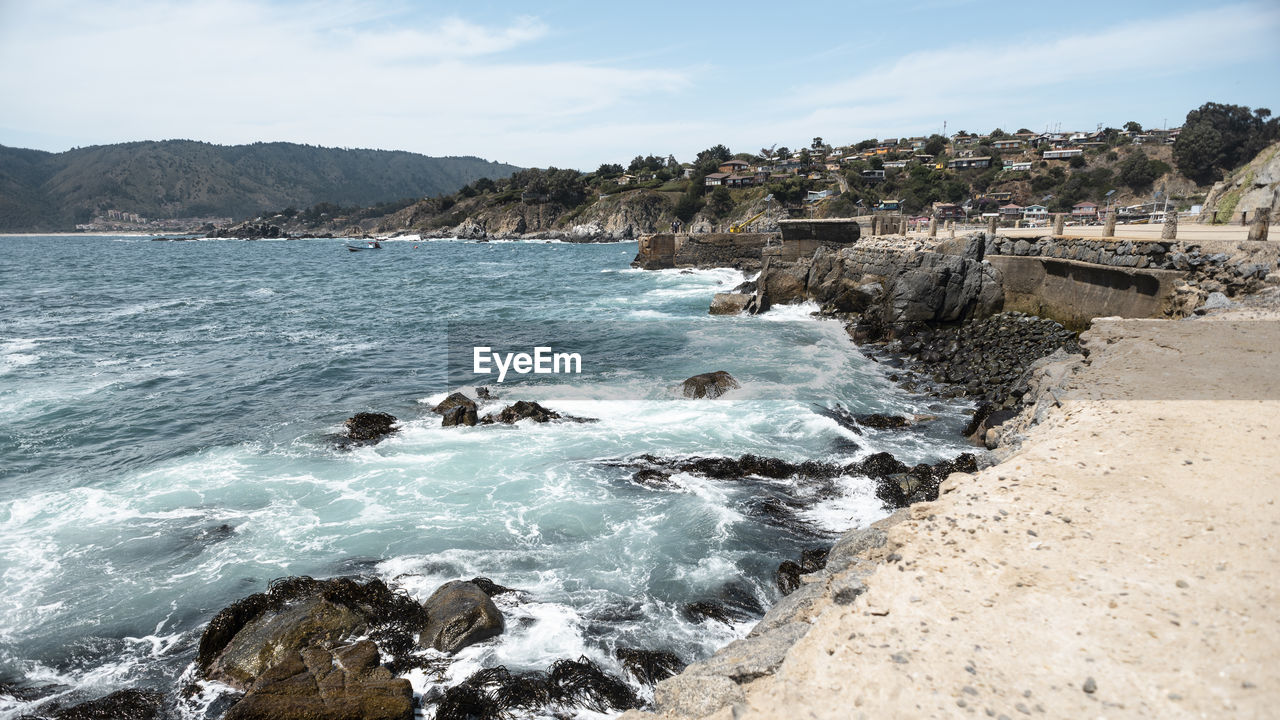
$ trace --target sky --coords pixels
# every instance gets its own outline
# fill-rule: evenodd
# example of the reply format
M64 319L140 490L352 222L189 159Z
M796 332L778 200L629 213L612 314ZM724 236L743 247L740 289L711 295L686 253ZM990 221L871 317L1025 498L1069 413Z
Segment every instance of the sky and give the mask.
M628 2L424 2L349 0L40 0L0 0L0 144L54 151L113 142L183 138L226 144L272 141L413 151L430 155L471 155L524 166L594 168L645 153L690 160L700 150L722 142L737 153L775 146L804 147L816 136L836 146L866 139L958 131L1088 129L1137 121L1145 127L1178 126L1189 110L1209 101L1280 109L1280 1L1232 3L1166 1L1041 3L949 0L764 2L703 0Z

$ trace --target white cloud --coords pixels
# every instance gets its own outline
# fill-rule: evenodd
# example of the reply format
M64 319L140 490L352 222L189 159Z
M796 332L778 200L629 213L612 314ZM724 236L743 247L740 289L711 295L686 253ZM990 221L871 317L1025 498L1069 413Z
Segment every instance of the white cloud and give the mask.
M823 133L854 137L861 131L868 137L884 132L922 132L948 118L979 118L998 123L1003 118L1026 126L1066 114L1080 116L1079 107L1089 106L1095 117L1137 111L1176 89L1184 76L1196 71L1249 62L1274 63L1280 56L1274 39L1280 36L1280 9L1270 6L1238 5L1118 25L1099 24L1098 29L1061 37L1050 25L1030 32L1015 30L974 43L914 52L842 80L799 87L782 105L805 109L773 124L774 136L806 138ZM1101 94L1131 98L1124 108L1107 107L1100 99Z
M241 0L192 4L151 0L85 5L47 3L8 8L0 38L0 95L8 99L5 124L55 137L76 138L76 143L183 137L229 143L269 140L404 149L435 154L476 154L524 164L545 163L561 156L559 149L509 141L507 137L578 122L621 105L687 88L689 80L683 72L654 68L629 69L576 62L532 62L523 51L548 35L549 28L536 18L518 16L506 24L482 25L456 17L414 22L412 14L318 0L301 5L275 6ZM581 160L570 148L562 162Z

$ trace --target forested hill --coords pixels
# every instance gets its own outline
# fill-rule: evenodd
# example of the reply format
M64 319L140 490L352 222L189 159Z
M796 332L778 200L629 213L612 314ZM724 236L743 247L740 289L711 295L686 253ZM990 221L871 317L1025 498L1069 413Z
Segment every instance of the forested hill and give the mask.
M365 206L406 198L451 193L479 178L504 178L520 168L473 157L432 157L401 151L326 148L288 143L256 143L251 145L223 146L184 140L134 142L81 148L56 153L0 146L0 231L68 230L111 210L153 218L220 216L242 219L269 209L310 206L324 202L345 206Z

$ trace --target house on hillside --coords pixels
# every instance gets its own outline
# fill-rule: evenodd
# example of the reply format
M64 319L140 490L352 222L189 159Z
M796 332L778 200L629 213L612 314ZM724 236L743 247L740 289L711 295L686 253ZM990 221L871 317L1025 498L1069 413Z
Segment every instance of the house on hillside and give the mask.
M706 175L704 182L705 186L711 187L724 185L730 174L728 173L719 172Z
M1057 159L1068 159L1072 157L1083 155L1083 149L1076 147L1070 147L1066 148L1045 150L1042 156L1044 160Z
M1074 219L1091 220L1097 219L1098 213L1098 206L1088 201L1074 204L1071 215Z
M1004 139L996 140L991 143L992 147L997 150L1006 151L1015 150L1023 147L1024 141L1019 138L1013 138L1011 139Z
M922 137L913 137L908 140L911 150L921 150L927 145L927 139Z
M806 194L806 202L811 203L828 197L833 193L829 190L820 190L822 191L809 190Z
M933 210L935 215L942 220L963 219L965 216L964 210L959 205L952 203L940 203L933 203Z
M1009 202L1012 198L1012 191L993 191L977 196L981 199L988 199L1000 202Z
M741 160L729 160L720 164L717 169L719 173L731 174L741 172L750 168L750 164Z
M878 170L874 169L866 169L861 172L861 176L864 182L871 184L876 184L885 181L885 171L882 169Z
M1004 219L1018 219L1022 217L1024 213L1024 207L1011 203L1001 206L999 209L1000 216Z
M635 175L629 174L623 174L617 179L616 184L620 186L624 186L632 184L636 179Z
M980 157L958 158L952 160L947 163L947 167L952 169L988 168L992 162L990 156L978 156Z
M886 199L874 206L873 210L880 212L886 212L899 211L901 208L901 200L893 199Z
M756 176L752 173L734 173L724 179L724 184L729 187L749 187L756 185Z
M1048 216L1048 207L1036 204L1027 206L1023 208L1023 218L1031 220L1047 220Z
M909 161L905 160L893 160L891 161L885 161L883 164L884 168L894 168L901 169L906 167Z
M1003 166L1003 170L1011 172L1024 171L1031 171L1033 163L1030 161L1006 161Z

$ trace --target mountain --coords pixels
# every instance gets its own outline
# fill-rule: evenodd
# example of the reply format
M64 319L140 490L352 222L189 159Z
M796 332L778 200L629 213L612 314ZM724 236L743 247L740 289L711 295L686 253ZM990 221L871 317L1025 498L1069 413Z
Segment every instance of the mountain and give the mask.
M301 208L325 202L343 206L363 206L405 198L451 193L480 177L504 178L520 168L473 157L432 157L401 151L326 148L288 143L261 143L227 146L184 140L134 142L81 148L58 153L0 146L0 231L68 230L110 210L158 219L213 216L242 219L270 209Z

